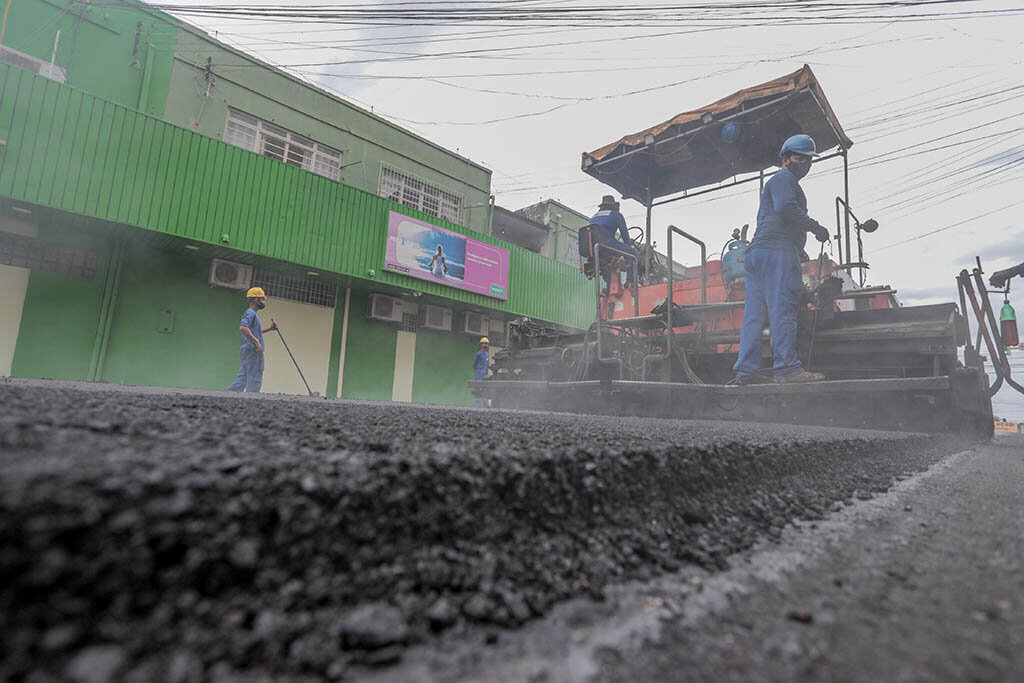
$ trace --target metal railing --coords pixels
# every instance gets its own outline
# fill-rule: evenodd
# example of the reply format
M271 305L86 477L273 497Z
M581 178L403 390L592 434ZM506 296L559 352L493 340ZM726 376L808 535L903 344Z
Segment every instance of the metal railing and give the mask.
M668 357L675 351L674 310L674 273L673 244L672 235L677 234L700 246L701 256L701 304L707 304L707 263L706 258L707 250L704 242L673 225L669 225L667 230L668 282L668 290L666 304L667 335L668 339L664 356ZM689 376L688 367L683 359L684 368Z
M610 251L614 254L633 262L633 276L632 281L634 312L634 317L639 317L639 288L637 274L637 256L603 243L594 244L594 270L595 290L597 306L596 317L596 322L598 361L603 364L617 363L619 367L619 379L622 377L622 357L604 357L602 344L603 332L601 285L602 276L600 255L602 250ZM609 277L619 277L619 270L613 270ZM611 291L611 286L609 282L609 296Z

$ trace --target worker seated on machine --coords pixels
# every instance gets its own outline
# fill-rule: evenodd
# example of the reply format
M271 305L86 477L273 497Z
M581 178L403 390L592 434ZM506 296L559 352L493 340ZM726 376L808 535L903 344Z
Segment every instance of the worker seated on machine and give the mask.
M589 226L592 243L589 257L593 257L593 249L598 242L636 257L636 252L630 239L625 219L619 210L621 205L610 194L602 197L598 212L592 218ZM615 294L621 296L622 286L618 273L622 270L626 271L626 287L632 286L635 275L635 266L632 259L625 259L609 251L601 253L603 257L607 254L607 266L602 267L601 276L606 285L606 293L612 293L612 283L615 283Z

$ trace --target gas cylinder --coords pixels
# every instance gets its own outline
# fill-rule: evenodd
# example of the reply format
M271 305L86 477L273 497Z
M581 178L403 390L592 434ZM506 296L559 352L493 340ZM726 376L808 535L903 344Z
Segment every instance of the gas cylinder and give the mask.
M733 287L738 284L742 284L745 279L744 260L749 245L745 240L735 239L726 245L722 261L722 276L727 287Z
M1015 312L1007 299L1002 307L1000 316L1001 322L1001 336L1005 347L1015 347L1020 344L1017 324Z

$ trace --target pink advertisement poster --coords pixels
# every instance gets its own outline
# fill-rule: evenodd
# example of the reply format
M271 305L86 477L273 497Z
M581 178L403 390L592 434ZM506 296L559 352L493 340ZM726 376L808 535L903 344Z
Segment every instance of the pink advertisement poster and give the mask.
M391 211L389 218L385 268L390 271L505 300L507 295L510 250L482 242L410 217Z

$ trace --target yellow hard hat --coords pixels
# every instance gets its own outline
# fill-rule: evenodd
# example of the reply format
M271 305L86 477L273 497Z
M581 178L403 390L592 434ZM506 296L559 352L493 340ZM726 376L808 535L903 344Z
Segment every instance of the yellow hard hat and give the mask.
M261 297L266 297L264 290L260 287L253 287L248 290L246 294L246 298Z
M482 337L479 343L483 344L485 343L489 344L489 339L486 337Z

